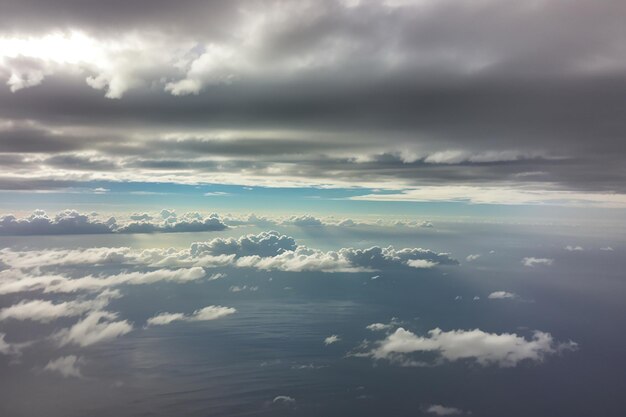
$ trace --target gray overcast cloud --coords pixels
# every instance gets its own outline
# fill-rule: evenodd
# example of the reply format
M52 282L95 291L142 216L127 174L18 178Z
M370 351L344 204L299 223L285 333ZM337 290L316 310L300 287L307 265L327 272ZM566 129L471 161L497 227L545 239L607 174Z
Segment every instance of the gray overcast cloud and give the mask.
M3 1L0 7L0 107L0 189L62 188L69 182L96 180L228 183L254 185L359 186L406 191L395 197L413 199L417 187L457 187L455 192L442 192L442 198L473 198L478 189L505 189L534 194L533 201L558 200L605 201L610 194L610 205L626 206L626 170L624 166L626 121L626 4L622 1L542 1L520 2L487 0L289 1L110 1ZM518 196L498 197L504 203L530 201Z

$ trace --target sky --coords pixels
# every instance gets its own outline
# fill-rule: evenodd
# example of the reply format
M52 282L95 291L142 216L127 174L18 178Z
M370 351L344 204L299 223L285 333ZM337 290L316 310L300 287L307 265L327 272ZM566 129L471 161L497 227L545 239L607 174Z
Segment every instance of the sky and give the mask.
M358 193L343 198L371 201L457 201L481 204L559 204L624 208L624 72L626 68L622 1L415 1L191 1L179 2L19 1L4 0L0 28L0 77L5 85L0 91L1 188L8 199L20 201L19 193L105 192L118 184L138 184L137 191L150 192L151 184L184 185L231 185L277 188L358 189Z
M621 416L624 408L624 314L626 230L626 2L619 0L133 0L0 0L0 415L12 417L49 416L403 416Z

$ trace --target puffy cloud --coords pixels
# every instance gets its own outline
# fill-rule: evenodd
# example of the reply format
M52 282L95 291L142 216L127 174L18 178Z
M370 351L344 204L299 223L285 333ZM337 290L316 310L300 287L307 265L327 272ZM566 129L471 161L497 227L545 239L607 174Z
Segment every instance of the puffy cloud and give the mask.
M551 266L555 260L547 258L525 257L522 261L523 265L528 267L543 266Z
M375 247L367 249L359 249L345 248L340 250L339 254L346 258L349 262L357 266L374 269L382 269L406 264L412 267L421 268L429 268L438 265L458 265L458 261L450 257L449 253L438 253L430 250L419 248L405 248L397 250L390 246L385 248Z
M80 357L73 355L68 356L62 357L49 361L47 365L44 367L44 371L54 372L59 374L64 377L74 377L81 378L82 376L79 365L85 361Z
M471 254L467 256L466 259L467 262L472 262L480 258L482 256L479 254Z
M513 293L505 291L497 291L490 293L488 296L489 299L512 299L517 298L517 295Z
M465 414L463 410L453 407L445 406L437 404L429 405L425 410L426 412L432 414L439 416L445 416L458 415Z
M338 252L324 252L304 247L297 247L296 249L282 252L279 254L271 257L251 256L242 257L235 262L238 267L246 267L255 268L263 270L275 270L295 272L310 271L333 272L356 272L367 271L371 269L352 264L344 255Z
M206 321L213 320L233 314L237 311L233 308L213 305L194 311L191 315L186 315L182 313L162 313L148 319L147 324L148 326L163 325L169 324L175 321L185 321L189 322L200 321Z
M496 365L502 367L513 367L526 360L540 362L547 356L558 353L566 349L574 349L578 346L574 342L562 343L557 343L549 333L535 331L531 339L527 339L516 334L506 333L488 333L478 329L444 331L438 328L429 331L427 336L419 336L401 327L381 341L376 342L374 348L357 356L368 356L378 360L382 359L408 366L429 365L425 362L419 362L412 359L412 354L430 352L437 355L436 363L447 361L470 360L482 365Z
M228 228L217 215L213 214L205 218L194 216L185 216L179 219L175 216L166 217L164 222L160 224L147 221L137 221L126 224L114 230L119 233L149 233L162 232L166 233L187 232L219 231Z
M584 251L584 248L581 246L575 245L577 246L567 245L564 249L568 251Z
M393 324L377 323L373 323L369 325L365 328L371 331L384 331L389 330L393 328Z
M283 271L362 272L415 266L428 267L439 265L458 265L457 261L446 254L419 248L407 248L401 249L373 247L366 249L343 248L336 251L321 251L297 245L292 237L271 231L237 238L217 238L210 241L193 243L189 249L152 249L133 251L127 248L97 248L69 250L17 251L7 249L0 250L0 260L10 268L0 271L0 294L42 290L48 292L98 291L115 286L148 284L161 281L187 282L206 278L205 268L229 266ZM137 268L148 268L152 270L124 272L117 274L96 276L90 275L72 278L57 272L42 272L41 268L61 268L87 264L100 265L126 265Z
M19 303L0 310L0 320L14 319L15 320L29 320L47 323L62 317L69 317L80 316L92 310L100 310L108 305L110 299L119 297L120 293L117 291L106 290L93 299L81 301L79 300L56 303L45 300L24 300Z
M437 264L448 265L455 265L459 263L445 253L439 253L419 248L408 248L397 250L392 247L383 248L373 247L366 249L343 248L337 251L331 251L325 252L298 246L295 250L285 251L273 257L250 256L241 258L236 261L236 265L242 267L252 267L265 270L279 270L296 272L301 271L346 272L363 272L391 268L401 268L407 266L421 268L431 268Z
M611 252L615 250L612 247L608 246L607 247L603 247L599 249L602 251L609 251Z
M291 251L295 250L297 246L294 239L291 237L283 235L275 231L263 232L257 235L249 235L243 236L237 239L229 238L219 238L206 242L192 244L190 250L191 255L196 257L204 255L235 255L236 257L253 256L268 257L275 256L286 251Z
M258 290L258 286L252 286L244 285L242 286L237 285L229 287L229 291L235 293L246 291L256 292Z
M31 235L54 234L87 234L110 233L111 229L110 225L115 223L114 219L109 223L104 223L100 221L91 219L87 215L81 214L74 210L66 210L57 214L54 218L50 218L44 210L36 210L29 217L25 218L19 219L12 215L7 215L0 217L0 235Z
M146 213L140 214L134 214L130 216L131 221L120 225L113 216L104 222L73 210L66 210L59 213L53 218L49 217L44 210L36 210L28 217L19 219L10 214L0 217L0 235L17 235L80 234L113 233L148 233L163 232L167 233L184 232L219 231L227 228L218 215L214 214L204 217L197 213L187 213L179 219L174 212L166 210L162 212L163 222L152 221L153 217Z
M341 340L341 339L338 335L332 334L334 335L329 336L324 339L324 344L328 346L329 345L340 342Z
M52 337L62 346L73 344L83 347L89 346L97 343L111 340L128 333L133 329L132 325L125 320L116 321L118 314L105 311L95 311L90 313L85 317L69 328L60 330Z

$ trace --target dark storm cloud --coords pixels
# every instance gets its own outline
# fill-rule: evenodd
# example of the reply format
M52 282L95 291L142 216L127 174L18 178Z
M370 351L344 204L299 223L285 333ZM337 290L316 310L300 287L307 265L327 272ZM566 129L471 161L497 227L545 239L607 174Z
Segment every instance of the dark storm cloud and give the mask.
M214 172L301 179L339 180L355 184L398 181L398 185L503 184L591 191L624 191L626 171L623 167L626 127L626 34L623 28L626 5L620 1L592 2L551 1L525 2L485 1L425 1L415 2L386 2L362 1L354 7L339 1L295 2L148 2L116 3L84 2L5 2L0 34L21 37L49 33L55 29L87 32L104 51L105 69L96 58L68 72L68 63L29 61L26 69L7 61L3 70L16 92L0 88L0 118L24 123L35 121L39 127L26 129L0 128L0 152L60 154L42 159L47 167L78 171L125 170L179 170L207 174ZM141 46L118 56L106 49L109 41L125 42L127 33L136 33ZM74 132L91 129L106 133L82 137ZM212 133L217 130L228 133L224 138ZM78 157L69 152L92 152Z

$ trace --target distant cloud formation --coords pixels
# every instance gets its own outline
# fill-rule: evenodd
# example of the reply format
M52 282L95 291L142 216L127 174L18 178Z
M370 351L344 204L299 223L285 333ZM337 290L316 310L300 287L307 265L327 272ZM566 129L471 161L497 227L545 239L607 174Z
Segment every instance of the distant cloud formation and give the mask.
M236 313L236 309L229 307L217 306L213 305L199 309L188 315L181 313L161 313L147 320L147 326L156 326L169 324L176 321L185 321L189 322L200 321L208 321L213 320Z
M549 266L553 265L554 261L553 259L547 258L525 257L522 261L523 265L528 267L543 266Z
M55 235L78 234L105 234L109 233L128 234L221 231L230 227L253 226L264 228L279 226L307 228L333 227L337 228L368 227L378 227L385 228L394 227L433 228L432 222L415 220L407 221L356 221L351 219L319 218L308 214L275 218L259 217L254 214L236 217L229 215L223 217L216 213L204 214L197 212L188 212L178 215L175 210L164 209L157 213L140 212L129 215L110 216L103 220L98 213L82 213L76 210L68 209L51 216L46 211L37 209L29 216L19 218L11 214L0 215L0 235Z
M80 316L92 310L100 310L107 306L111 299L122 297L118 290L105 290L96 297L90 300L79 300L56 303L46 300L22 300L17 304L3 308L0 312L0 321L11 319L16 320L29 320L44 323L48 323L63 317L71 317Z
M358 352L352 355L370 357L376 360L386 360L404 366L429 366L439 364L446 361L452 362L462 360L468 360L484 366L493 365L504 367L514 367L525 360L541 362L545 357L567 350L576 349L577 345L573 342L567 342L563 343L555 341L549 333L535 331L530 340L516 334L506 333L499 334L485 332L479 329L469 330L458 330L444 331L438 328L429 331L427 336L419 336L401 327L384 339L374 343L370 350ZM437 356L434 362L427 362L414 359L412 355L421 352L434 352Z
M318 219L310 215L305 215L301 216L294 216L290 218L283 223L288 224L292 224L296 226L305 227L311 227L322 226L323 224L320 219Z
M59 213L53 218L50 218L44 210L36 210L29 217L19 219L12 215L7 215L0 217L0 235L36 235L59 234L89 234L110 233L115 220L113 219L106 222L91 219L88 215L81 214L74 210L66 210Z
M466 257L466 261L469 262L471 262L475 261L481 257L481 255L479 254L471 254Z
M324 344L328 346L329 345L340 342L341 340L341 339L338 335L332 334L334 335L329 336L324 339Z
M297 272L314 271L331 273L342 272L355 273L397 268L423 268L430 269L436 266L455 266L459 263L448 254L417 248L372 247L367 249L344 248L326 252L297 245L293 238L273 231L236 238L217 238L210 241L193 243L190 248L181 250L168 248L133 251L128 248L95 248L85 249L14 251L10 249L0 249L0 260L10 268L0 271L0 294L11 294L30 291L42 291L46 293L100 292L124 285L145 285L160 282L188 282L218 279L220 273L209 275L206 269L228 266L234 267ZM127 265L142 269L115 273L70 277L59 272L41 273L38 268L43 267L65 268L79 265ZM54 304L43 301L28 306L29 311L39 309L66 315L81 308L81 304ZM25 306L19 305L0 311L0 317L18 317ZM233 286L234 291L254 288Z
M385 331L390 329L393 328L393 324L377 323L373 323L365 327L371 331Z
M0 235L51 235L84 234L125 233L152 233L161 232L165 233L215 231L223 230L227 228L218 215L214 214L204 217L200 214L195 212L185 214L179 218L175 212L168 212L161 222L153 222L153 217L146 213L140 214L134 214L130 216L131 221L123 224L118 224L115 217L111 217L104 222L90 215L82 214L75 210L66 210L59 213L52 219L44 210L36 210L28 217L18 219L12 215L5 215L0 217Z
M488 299L513 299L519 297L514 293L513 293L505 291L496 291L494 292L493 292L488 295Z
M72 377L81 378L82 376L80 369L80 364L84 362L82 358L74 355L68 355L70 356L61 357L51 361L44 367L44 371L53 372L57 373L64 377Z
M461 415L466 413L458 408L440 405L441 404L434 404L426 407L425 411L430 414L438 416L448 416Z
M127 320L117 320L119 314L105 311L93 311L69 328L63 329L56 333L53 337L61 347L70 344L84 347L97 343L109 341L126 334L133 330L133 326Z
M229 287L229 291L235 293L246 291L249 291L254 292L258 291L259 286L252 286L244 285L238 286L240 285L237 285Z

